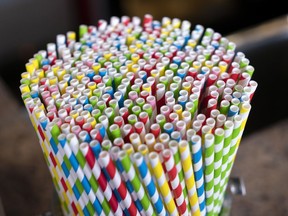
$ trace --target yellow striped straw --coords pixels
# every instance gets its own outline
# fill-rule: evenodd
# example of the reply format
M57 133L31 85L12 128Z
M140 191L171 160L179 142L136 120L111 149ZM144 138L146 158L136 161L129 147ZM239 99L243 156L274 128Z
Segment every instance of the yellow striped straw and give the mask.
M193 216L200 216L200 211L198 199L195 182L194 178L194 174L192 164L192 159L190 153L188 142L185 140L183 140L179 142L179 148L181 157L182 167L184 172L185 178L186 187L188 192L188 196L190 204L192 211Z

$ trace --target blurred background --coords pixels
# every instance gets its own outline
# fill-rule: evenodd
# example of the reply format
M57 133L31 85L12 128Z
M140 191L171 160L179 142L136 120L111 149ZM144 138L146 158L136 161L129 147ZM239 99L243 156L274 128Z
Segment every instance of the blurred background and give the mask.
M237 157L233 174L243 177L247 190L247 195L243 197L234 197L231 215L261 215L269 213L276 215L288 215L288 190L283 184L287 179L288 152L287 141L288 124L285 98L287 91L288 69L287 65L288 53L288 11L284 0L269 1L265 0L179 0L175 1L171 0L75 0L0 0L0 112L0 214L11 215L39 215L52 209L53 189L49 173L34 131L22 102L19 88L20 74L25 71L25 64L38 50L46 49L46 44L56 40L56 35L78 30L80 24L96 25L98 19L105 19L109 21L111 16L138 16L142 19L147 12L159 21L164 16L190 21L192 25L201 24L205 27L212 28L237 44L237 50L244 52L249 61L256 69L253 78L259 84L252 102L252 110L249 117L239 152Z

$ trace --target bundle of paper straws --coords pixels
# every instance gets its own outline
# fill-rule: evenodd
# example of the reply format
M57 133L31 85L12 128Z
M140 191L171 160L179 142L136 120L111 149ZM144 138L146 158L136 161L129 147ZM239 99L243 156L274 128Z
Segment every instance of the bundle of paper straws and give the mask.
M211 28L205 28L199 24L192 29L190 21L165 17L159 22L147 13L142 20L138 17L111 17L110 22L102 19L95 25L80 25L78 35L72 31L57 35L55 43L47 43L47 50L41 50L32 57L26 65L26 71L21 74L20 88L24 102L38 137L65 215L218 215L221 210L229 177L251 107L250 103L258 84L251 79L254 68L242 52L236 51L236 45Z

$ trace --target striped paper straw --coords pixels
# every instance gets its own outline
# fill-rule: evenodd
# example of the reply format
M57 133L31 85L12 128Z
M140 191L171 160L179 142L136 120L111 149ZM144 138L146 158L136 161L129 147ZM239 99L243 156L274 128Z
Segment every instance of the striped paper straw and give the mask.
M132 161L136 166L137 167L143 183L146 188L148 194L154 207L157 214L157 215L161 215L163 216L167 215L166 209L165 209L157 189L155 185L150 172L144 158L142 154L137 152L132 155L133 159Z
M206 213L205 193L204 186L203 168L202 151L201 142L201 138L199 135L195 135L191 138L192 148L192 156L194 173L196 186L197 190L199 205L201 214L205 215Z
M176 203L179 214L184 215L188 215L188 208L187 208L182 187L180 182L174 160L172 151L168 149L166 149L162 151L162 155L163 157L166 170L167 173L169 178L169 182L171 186L171 190L172 190L174 195L174 199Z
M170 215L178 215L177 209L170 189L167 181L165 175L162 165L160 161L160 158L158 154L154 152L150 152L152 153L149 153L149 160L151 164L152 170L155 177L161 193L163 197L165 205L167 210Z
M154 211L153 207L145 190L139 178L136 174L136 172L132 163L128 155L125 151L121 151L118 153L119 159L136 193L138 198L140 201L147 215L156 215Z
M125 208L127 208L130 214L133 215L140 215L135 205L132 201L132 199L125 186L125 185L121 179L120 175L118 171L112 161L110 156L108 152L104 151L102 151L99 156L99 162L101 166L101 167L105 168L112 182L112 183L118 192L121 197L121 198L123 201Z
M119 153L121 150L119 147L115 146L113 146L110 151L111 156L118 170L126 185L127 189L131 195L132 198L135 203L136 207L140 213L141 215L145 214L144 210L142 206L132 185L122 165L120 160L119 159ZM125 149L124 147L130 144L127 143L125 144L124 144L123 148L127 153L129 156L129 150ZM134 149L133 148L132 145L130 148ZM131 155L134 152L130 152Z
M123 212L121 208L109 185L101 170L95 157L88 143L81 143L80 145L80 149L86 160L94 176L99 184L100 188L102 189L103 193L110 205L112 210L115 214L116 215L123 215Z
M179 147L181 158L182 167L184 172L185 177L186 187L188 192L188 196L192 212L192 214L196 215L200 215L200 211L199 204L194 177L194 173L192 163L192 159L190 153L188 142L184 140L183 140L179 143Z

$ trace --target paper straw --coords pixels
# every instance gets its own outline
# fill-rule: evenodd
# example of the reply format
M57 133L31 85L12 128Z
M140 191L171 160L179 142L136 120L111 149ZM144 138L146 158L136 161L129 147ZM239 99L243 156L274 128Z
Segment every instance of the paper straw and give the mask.
M106 215L113 215L113 214L110 210L107 200L104 197L102 190L100 189L98 184L95 178L92 174L91 170L86 162L86 161L81 151L80 150L79 144L75 139L75 142L71 140L70 141L70 145L72 150L78 161L80 166L88 180L91 186L91 188L96 195L96 196L100 203Z
M157 214L160 215L167 215L167 214L157 189L147 165L143 156L141 153L136 153L132 155L133 159L133 162L136 166L137 167L143 183L146 188L148 194L154 207Z
M186 186L188 193L188 197L190 204L192 212L192 214L199 215L200 215L200 211L198 198L197 195L196 186L194 178L194 173L192 163L192 159L190 154L188 142L184 140L183 140L179 143L179 147L181 158L182 167L184 172L185 178Z
M203 168L202 151L201 142L201 138L199 135L195 135L191 138L192 148L192 153L193 167L197 192L200 210L201 214L205 215L206 213L205 193L204 186Z
M221 175L222 157L223 153L224 135L224 131L222 128L218 128L215 130L215 134L214 153L214 211L216 210L215 207L216 205L217 207L217 202L220 192L220 185Z
M167 181L165 175L160 159L158 154L154 152L150 152L152 153L149 153L149 162L150 160L152 170L155 177L161 193L163 197L166 208L170 215L178 215L177 209L173 198Z
M123 201L124 206L128 209L129 213L133 215L140 215L135 205L132 201L132 199L125 186L121 179L120 175L118 171L112 161L108 152L104 151L102 151L99 156L99 162L101 166L101 167L105 168L114 186L118 192L121 197L121 198Z
M80 149L88 164L94 176L99 184L99 185L103 192L103 194L106 198L110 205L113 212L118 215L123 215L123 212L110 187L102 172L94 155L90 147L87 143L81 143L80 145Z
M139 178L136 174L134 167L128 155L125 151L120 151L118 154L119 158L124 169L137 195L137 196L141 203L147 215L156 215L154 211L153 207L149 199Z
M68 144L67 140L65 138L61 144L66 155L70 162L71 166L73 169L78 179L75 182L75 184L84 202L89 212L88 214L95 214L95 210L94 207L97 208L97 214L100 213L101 215L102 211L103 213L102 208L98 200L93 199L92 195L89 199L87 192L89 192L89 188L84 188L80 181L84 179L84 175L82 171L82 174L77 161L76 158ZM83 175L82 179L79 178L81 178L81 174ZM91 203L91 200L95 202ZM84 180L85 182L87 181L85 180ZM78 174L77 172L78 170Z
M162 151L162 155L164 160L164 162L169 179L169 182L171 186L171 189L174 195L174 199L176 203L179 214L184 215L188 215L188 208L187 208L183 192L183 189L180 182L177 172L177 168L176 168L174 160L172 151L168 149L166 149Z
M72 152L74 148L75 151L76 149L75 145L79 145L78 141L75 135L70 133L66 137L70 147L71 149L69 154L68 149L67 147L65 151L65 153L70 157L68 157L74 170L76 173L79 179L79 180L83 186L84 189L87 194L89 199L93 205L98 215L105 215L105 213L103 210L103 208L99 201L96 197L91 188L91 186L81 167L79 162L76 157L74 152ZM76 155L78 154L78 148Z
M191 211L190 206L190 204L188 200L187 191L185 183L184 172L182 168L180 152L179 151L179 146L177 141L170 140L168 145L170 150L172 151L173 156L179 179L183 192L185 201L189 212Z
M110 153L113 160L114 161L117 168L120 173L120 174L125 182L127 189L131 195L132 198L135 203L136 208L137 208L141 215L145 214L144 210L142 206L132 185L130 180L129 180L128 176L123 167L119 158L119 152L122 150L118 147L114 146L113 148L112 146ZM127 152L128 152L127 149L124 149L125 145L129 144L127 143L123 145L123 149ZM131 148L133 148L132 146ZM131 152L130 154L132 154Z

